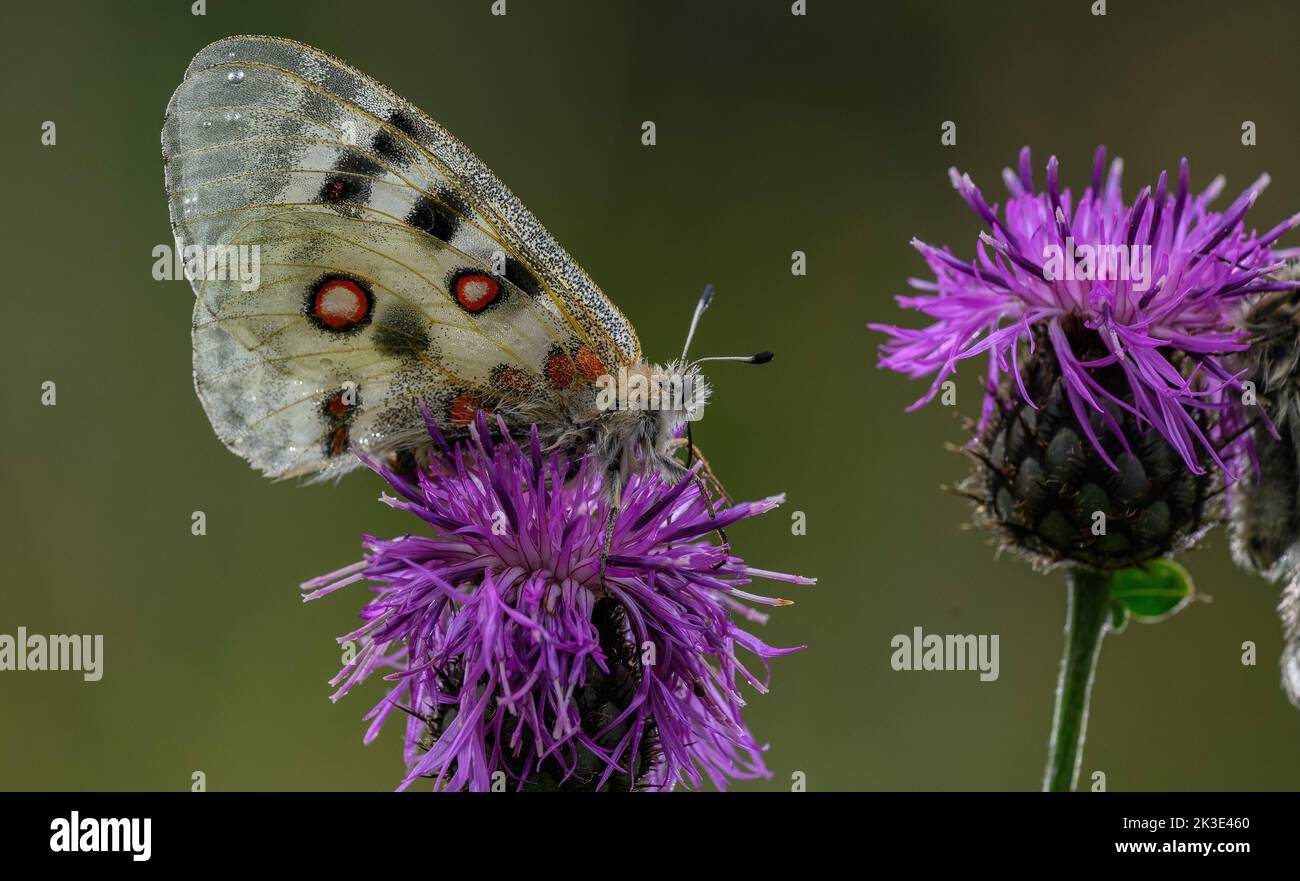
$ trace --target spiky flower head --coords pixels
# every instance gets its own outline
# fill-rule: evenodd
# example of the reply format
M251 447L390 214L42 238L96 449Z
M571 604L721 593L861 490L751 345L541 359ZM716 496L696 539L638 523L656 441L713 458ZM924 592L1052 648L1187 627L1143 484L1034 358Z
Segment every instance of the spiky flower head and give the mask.
M781 496L714 510L692 478L671 485L656 477L634 477L623 491L603 583L599 568L610 503L599 472L587 458L573 463L542 452L535 429L525 450L501 430L494 440L481 413L469 442L449 448L431 423L430 432L442 454L412 482L370 462L399 495L383 501L420 519L434 535L410 535L389 541L365 537L365 561L304 585L310 600L364 579L376 583L374 599L362 610L363 625L339 641L355 641L360 650L335 678L337 699L379 669L393 687L369 714L368 743L393 711L406 714L405 757L408 768L402 789L427 776L436 789L669 789L677 782L698 788L706 777L720 789L732 780L768 776L759 746L742 719L741 681L765 693L769 659L795 650L770 647L740 627L736 618L766 621L752 606L788 604L743 590L756 577L807 585L814 580L755 569L709 539L710 533L778 506ZM742 650L762 663L762 676L747 667Z
M1034 187L1029 149L1021 150L1018 171L1003 171L1010 196L1000 214L967 176L951 170L953 187L986 224L971 262L960 260L949 250L914 241L935 276L909 282L924 294L897 298L901 307L922 312L932 323L918 330L877 323L869 326L890 336L881 346L880 365L914 377L933 376L931 386L912 409L932 400L964 359L985 355L989 364L974 452L983 462L967 488L980 505L983 521L1001 531L1005 542L1044 566L1070 561L1108 570L1176 552L1206 529L1205 506L1220 475L1232 476L1232 447L1240 438L1241 371L1230 360L1248 347L1248 335L1233 324L1245 304L1264 294L1297 287L1274 276L1285 266L1273 243L1300 222L1298 214L1262 234L1246 229L1245 215L1269 181L1263 175L1220 214L1209 207L1225 186L1221 177L1193 195L1185 158L1172 193L1166 172L1126 204L1120 189L1122 162L1116 158L1106 174L1104 147L1096 151L1091 184L1077 200L1060 184L1056 157L1048 161L1045 191Z

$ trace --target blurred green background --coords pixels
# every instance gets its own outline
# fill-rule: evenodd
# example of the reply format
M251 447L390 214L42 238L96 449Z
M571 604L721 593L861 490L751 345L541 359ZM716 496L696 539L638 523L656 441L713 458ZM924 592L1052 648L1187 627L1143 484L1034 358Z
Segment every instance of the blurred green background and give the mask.
M1129 196L1187 154L1197 189L1222 172L1232 196L1266 169L1275 181L1251 215L1263 230L1300 208L1300 115L1294 97L1295 3L1117 3L1095 18L1088 3L810 3L807 17L792 17L787 0L663 4L508 0L508 16L492 17L489 0L259 3L213 0L200 18L183 2L6 4L4 99L6 317L16 330L4 343L0 632L104 633L104 679L85 684L76 673L0 673L0 789L186 789L199 769L212 789L391 789L402 773L396 728L364 748L360 719L382 692L376 681L333 706L326 683L340 662L334 636L350 630L365 593L358 588L303 607L296 584L358 558L360 533L399 534L411 524L377 503L379 479L359 473L331 488L270 483L220 446L194 396L190 372L190 291L184 282L154 282L152 248L171 243L158 139L165 104L194 52L213 39L236 33L277 33L325 48L390 86L454 131L523 199L637 325L648 357L675 354L700 287L711 280L719 292L695 345L699 354L777 351L768 368L715 367L716 399L695 435L737 498L787 492L789 505L732 533L739 550L758 566L819 576L762 630L769 643L810 647L775 664L772 693L752 698L747 714L776 776L743 788L784 790L801 770L811 789L1037 789L1043 765L1066 604L1061 580L995 557L982 535L964 530L966 503L939 490L965 470L943 443L965 438L951 409L902 413L923 386L877 369L868 320L896 320L891 297L925 267L907 242L914 235L970 256L980 225L950 189L945 170L956 164L1000 202L999 170L1031 143L1039 176L1050 152L1060 155L1065 181L1082 190L1097 142L1124 156ZM1104 770L1110 790L1300 788L1300 716L1278 689L1277 588L1232 568L1221 530L1184 561L1212 598L1155 627L1135 625L1103 646L1083 775ZM902 673L890 669L890 637L912 631L1000 634L1001 679L982 684L975 673ZM791 276L790 253L808 252L808 277ZM41 121L58 123L57 147L40 146ZM640 123L657 122L658 146L640 146ZM207 512L208 536L190 536L190 513ZM57 382L58 406L40 406L40 384ZM1242 121L1258 124L1258 146L1241 146ZM957 146L940 146L943 121L957 122ZM791 536L791 512L807 513L807 536ZM1258 666L1240 663L1244 640L1258 644ZM973 416L978 402L969 391L958 405Z

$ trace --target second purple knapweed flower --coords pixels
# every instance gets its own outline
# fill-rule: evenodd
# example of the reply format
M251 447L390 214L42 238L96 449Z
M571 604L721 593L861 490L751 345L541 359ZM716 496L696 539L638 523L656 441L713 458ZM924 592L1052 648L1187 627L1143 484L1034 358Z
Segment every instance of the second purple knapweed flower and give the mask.
M969 263L945 249L916 242L935 278L910 280L922 295L897 298L901 306L923 313L930 323L918 329L872 324L890 337L880 348L880 365L909 375L934 377L917 408L941 393L954 404L957 363L984 354L988 360L976 437L967 448L976 467L959 489L975 503L976 522L995 530L1003 545L1045 569L1064 565L1070 600L1044 789L1072 790L1078 778L1093 678L1102 637L1134 617L1152 622L1173 613L1194 596L1190 574L1170 558L1197 540L1220 514L1223 484L1251 468L1280 486L1249 482L1237 486L1254 521L1281 495L1287 510L1296 510L1297 456L1269 418L1297 407L1277 406L1293 394L1296 284L1274 242L1300 222L1296 214L1262 234L1246 227L1245 216L1269 180L1263 175L1220 214L1209 208L1224 186L1221 178L1194 196L1185 159L1172 193L1165 173L1127 204L1120 191L1120 160L1106 174L1104 149L1096 152L1090 186L1076 199L1060 186L1056 158L1048 160L1046 191L1035 191L1028 148L1024 148L1017 171L1003 172L1011 196L1000 214L965 175L950 171L954 188L987 225ZM1262 541L1237 538L1238 558L1268 571L1296 544L1296 529L1288 521Z
M363 625L339 641L355 641L360 650L335 678L336 699L378 670L392 687L369 715L368 743L394 711L406 716L404 789L424 776L438 789L667 789L678 783L698 787L706 777L720 789L732 780L767 776L759 745L743 722L741 684L765 692L768 659L797 650L772 648L742 628L736 619L766 620L751 606L788 604L744 589L754 577L807 585L814 580L755 569L708 539L717 530L772 509L783 500L779 496L713 511L692 478L671 485L656 477L634 477L623 492L603 582L599 570L609 503L598 468L542 453L535 430L524 448L508 436L492 440L487 419L480 414L471 442L449 449L431 424L431 433L444 454L412 482L373 464L399 495L384 501L417 517L434 533L386 541L367 536L365 561L304 585L309 600L362 580L374 581L375 598L362 610ZM742 652L762 663L762 674L748 668Z
M1234 445L1243 442L1242 373L1232 359L1248 348L1248 334L1235 323L1244 306L1260 295L1297 287L1276 277L1284 263L1272 245L1300 221L1295 215L1262 234L1246 228L1245 215L1269 180L1265 174L1220 214L1209 207L1225 185L1220 177L1198 195L1191 192L1186 159L1171 192L1166 172L1127 204L1120 191L1121 160L1106 169L1104 148L1097 149L1090 185L1077 200L1060 184L1055 156L1048 161L1045 191L1035 190L1028 149L1023 149L1017 170L1003 172L1011 196L1000 214L967 176L951 170L952 185L989 227L980 234L974 261L914 240L935 276L909 282L924 294L898 297L900 306L921 312L931 323L916 330L883 323L869 326L890 336L880 349L880 365L916 377L933 377L916 408L940 394L962 360L986 355L987 374L975 453L982 465L963 489L979 504L981 521L1001 531L1005 543L1044 566L1072 560L1106 571L1175 552L1197 538L1207 526L1206 507L1222 475L1232 476Z

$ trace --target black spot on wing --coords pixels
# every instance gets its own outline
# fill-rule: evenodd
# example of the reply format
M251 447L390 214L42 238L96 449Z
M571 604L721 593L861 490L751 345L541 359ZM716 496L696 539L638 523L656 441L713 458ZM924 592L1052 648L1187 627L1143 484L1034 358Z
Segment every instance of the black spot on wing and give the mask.
M380 128L373 141L372 149L375 154L392 163L408 164L410 157L410 147L402 138L386 128ZM388 125L412 140L416 140L417 136L413 120L401 111L393 111L386 121Z
M462 224L463 217L470 213L468 207L453 190L443 188L438 191L434 199L424 195L418 198L405 219L408 224L444 242L450 241Z
M335 164L335 173L328 175L318 196L319 201L329 204L354 204L367 202L371 192L371 177L382 177L385 173L384 168L367 156L349 151L343 154Z
M427 357L433 356L431 339L426 318L411 306L399 302L388 307L375 323L373 343L377 351L389 357L398 358L413 357L420 353Z
M513 257L506 257L504 277L510 282L530 297L540 297L543 292L541 284L524 265Z

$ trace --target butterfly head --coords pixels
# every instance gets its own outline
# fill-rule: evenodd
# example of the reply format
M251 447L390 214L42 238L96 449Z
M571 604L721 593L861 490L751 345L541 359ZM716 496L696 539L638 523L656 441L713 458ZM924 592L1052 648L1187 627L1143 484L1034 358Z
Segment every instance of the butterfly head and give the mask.
M711 393L711 387L698 364L681 361L672 361L663 366L649 364L650 380L659 393L660 406L654 413L653 430L657 446L668 445L682 435L687 423L700 420Z
M644 362L621 368L616 373L601 377L598 383L597 406L602 412L604 454L608 458L610 470L620 472L625 478L632 473L646 472L673 473L672 462L673 452L681 445L686 425L701 418L710 394L710 387L698 365L675 360L663 366Z
M662 366L643 362L620 369L617 376L603 376L599 382L598 407L603 413L604 429L595 449L608 463L608 470L618 473L620 486L633 473L655 472L675 479L685 475L686 469L673 454L689 442L689 424L701 419L712 390L700 367L704 362L721 361L761 364L772 360L772 352L763 352L750 356L724 356L687 360L687 354L701 316L711 303L713 291L711 284L705 290L696 307L681 357Z

